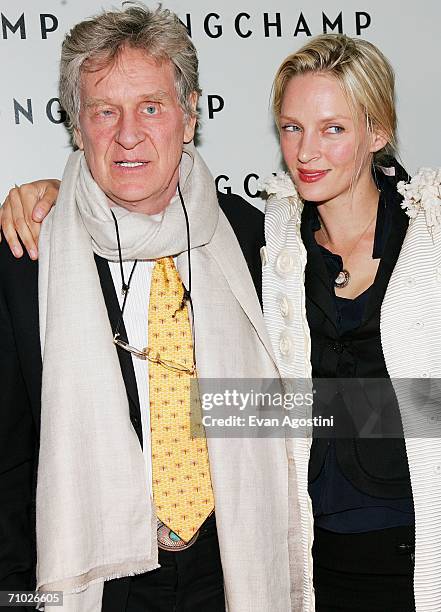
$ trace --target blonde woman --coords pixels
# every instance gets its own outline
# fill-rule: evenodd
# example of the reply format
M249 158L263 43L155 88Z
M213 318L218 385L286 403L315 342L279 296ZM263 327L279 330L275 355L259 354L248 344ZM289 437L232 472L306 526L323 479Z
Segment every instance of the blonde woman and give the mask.
M396 120L393 70L384 55L369 42L344 36L325 35L313 39L283 62L275 76L273 105L282 151L289 174L270 179L266 184L268 196L266 215L266 264L263 270L263 303L268 328L283 376L327 378L337 382L327 386L326 409L339 417L332 438L314 437L309 458L309 489L314 517L314 541L313 550L316 609L322 611L409 612L416 609L423 611L440 609L440 550L439 519L441 507L440 480L435 474L441 455L441 449L435 428L417 428L415 416L428 414L421 393L417 407L405 396L403 384L394 384L400 407L390 384L389 377L436 377L441 375L440 313L436 303L439 287L434 281L440 261L437 215L431 220L418 199L426 181L432 207L440 207L438 173L422 173L413 189L398 184L409 177L395 160ZM406 196L413 219L410 227L398 188ZM375 416L381 420L381 428L362 429ZM432 409L439 410L439 396L432 396ZM366 431L377 434L386 431L386 436L366 436ZM348 413L353 427L346 427Z

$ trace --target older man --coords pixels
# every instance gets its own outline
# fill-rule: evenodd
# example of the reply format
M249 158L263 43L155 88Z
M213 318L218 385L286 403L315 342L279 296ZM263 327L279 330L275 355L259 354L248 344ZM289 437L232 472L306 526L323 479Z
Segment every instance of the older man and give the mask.
M245 204L238 198L223 201L231 219L239 221L233 229L218 204L213 178L192 144L199 90L196 52L184 28L172 12L130 6L124 10L105 13L76 25L63 41L59 96L68 114L77 150L67 161L57 205L42 227L39 264L28 258L14 260L2 241L0 252L0 386L2 393L0 456L0 589L19 590L34 588L35 556L37 560L36 585L39 590L63 590L65 611L144 612L194 611L279 612L302 609L301 541L292 526L297 508L291 446L278 439L220 439L190 436L190 382L200 378L270 378L278 376L249 269L239 246L241 241L255 251L262 231L260 215L247 208L245 225L240 212ZM36 486L36 546L33 539L35 482Z

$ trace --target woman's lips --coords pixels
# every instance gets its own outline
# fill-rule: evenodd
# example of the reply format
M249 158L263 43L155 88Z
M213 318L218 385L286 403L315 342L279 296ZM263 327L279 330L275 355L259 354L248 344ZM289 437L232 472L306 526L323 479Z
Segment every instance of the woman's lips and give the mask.
M307 171L298 169L299 179L303 182L310 183L318 181L326 176L329 171L328 170L318 171L309 170Z

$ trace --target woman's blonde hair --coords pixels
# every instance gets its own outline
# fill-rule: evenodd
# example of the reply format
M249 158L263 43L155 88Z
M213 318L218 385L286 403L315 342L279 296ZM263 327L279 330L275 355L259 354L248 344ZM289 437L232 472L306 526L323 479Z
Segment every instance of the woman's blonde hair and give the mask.
M282 63L275 77L273 87L273 109L276 122L278 126L284 93L289 80L296 76L315 72L331 76L338 81L348 101L354 119L360 118L360 112L364 114L368 131L377 130L387 139L388 144L374 155L376 161L381 162L381 158L395 154L396 143L395 78L393 68L387 59L376 46L365 40L352 38L345 35L326 34L314 37L299 50L286 58Z

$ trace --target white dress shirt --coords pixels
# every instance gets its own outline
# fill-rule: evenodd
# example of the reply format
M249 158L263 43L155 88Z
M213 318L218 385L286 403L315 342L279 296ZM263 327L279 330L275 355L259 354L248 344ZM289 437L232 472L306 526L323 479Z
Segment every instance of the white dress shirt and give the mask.
M155 260L140 260L137 264L131 281L123 318L129 344L140 349L148 346L148 313L151 278ZM150 426L149 390L148 379L148 361L132 356L140 406L143 442L143 453L145 458L147 474L150 480L150 489L151 491L152 479L151 445ZM121 288L122 282L119 262L108 262L120 307L122 307L123 299ZM133 267L134 261L123 261L123 266L125 281L127 282Z

